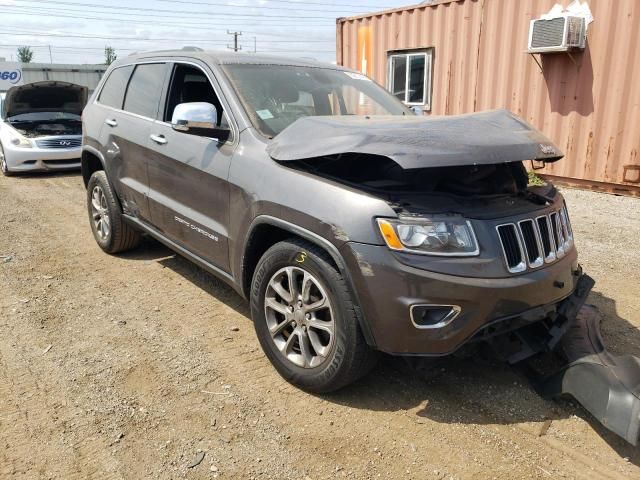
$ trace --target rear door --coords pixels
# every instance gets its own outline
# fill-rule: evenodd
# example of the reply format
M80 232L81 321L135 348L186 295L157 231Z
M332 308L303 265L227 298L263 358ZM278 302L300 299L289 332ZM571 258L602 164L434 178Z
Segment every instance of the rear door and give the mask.
M229 271L228 247L229 191L227 180L231 160L236 144L234 136L222 144L215 139L174 131L170 123L175 105L188 102L207 102L216 106L219 116L218 123L228 122L226 110L212 83L213 78L210 72L206 74L203 66L187 63L175 63L172 67L172 73L163 108L158 120L152 125L149 140L149 148L152 153L149 160L149 197L152 222L169 238L208 262L225 271Z
M148 152L147 147L150 129L157 114L168 67L166 63L144 63L117 68L111 73L97 100L106 110L100 136L100 143L103 147L110 178L113 182L125 212L146 221L151 220L147 195L149 188L147 166Z

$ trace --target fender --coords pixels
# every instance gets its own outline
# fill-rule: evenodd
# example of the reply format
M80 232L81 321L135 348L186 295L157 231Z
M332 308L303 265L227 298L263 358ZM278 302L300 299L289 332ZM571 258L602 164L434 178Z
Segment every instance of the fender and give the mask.
M85 172L86 168L83 153L87 152L93 155L99 159L103 170L106 171L106 165L104 157L100 151L94 147L84 144L81 150L81 171L84 180L85 178ZM88 180L87 178L85 181L85 187Z
M364 337L368 345L375 348L375 343L374 338L368 323L360 307L360 302L351 275L343 258L337 247L321 236L311 231L289 222L269 215L258 215L252 222L244 239L242 252L246 251L248 239L251 237L254 230L258 225L267 224L275 226L292 233L324 249L332 258L338 267L340 273L346 281L351 294L353 295L356 315ZM244 273L244 257L241 267Z

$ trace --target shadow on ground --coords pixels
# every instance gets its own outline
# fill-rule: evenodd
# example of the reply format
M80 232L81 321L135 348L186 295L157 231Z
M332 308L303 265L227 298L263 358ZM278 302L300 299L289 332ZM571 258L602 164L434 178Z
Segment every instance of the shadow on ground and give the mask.
M430 420L438 423L488 425L533 424L529 430L539 428L539 434L544 435L544 428L551 422L574 415L581 416L619 455L640 466L640 451L609 431L571 399L553 401L543 399L530 387L526 378L507 365L493 358L485 352L465 359L447 358L424 369L412 367L401 358L383 355L378 365L366 378L336 393L322 396L325 400L358 409L392 412L405 415L419 424ZM150 238L145 238L143 246L120 257L148 263L157 263L176 272L185 279L245 317L251 322L248 304L232 288L192 263ZM620 332L631 335L614 352L637 353L637 347L640 343L640 331L617 314L614 300L594 291L589 300L603 311L606 329L616 335Z
M51 171L37 172L12 172L10 178L15 180L36 179L40 178L42 179L55 178L76 177L81 178L81 173L80 169L74 169L70 170Z

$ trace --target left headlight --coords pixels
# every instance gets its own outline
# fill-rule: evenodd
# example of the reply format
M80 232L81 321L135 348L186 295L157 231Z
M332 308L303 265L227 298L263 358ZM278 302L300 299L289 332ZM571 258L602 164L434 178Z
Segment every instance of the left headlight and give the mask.
M444 219L414 218L402 218L396 219L388 219L378 218L377 222L381 233L388 247L393 250L438 256L475 256L479 254L479 247L474 231L470 222L462 218L453 217Z

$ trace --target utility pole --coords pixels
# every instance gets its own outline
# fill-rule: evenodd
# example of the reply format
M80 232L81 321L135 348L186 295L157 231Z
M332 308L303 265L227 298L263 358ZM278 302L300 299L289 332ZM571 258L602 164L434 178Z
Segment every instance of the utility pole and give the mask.
M51 65L53 63L52 60L52 54L51 45L48 45L49 53L50 57L50 61Z
M256 36L253 37L254 41L254 53L257 53L257 40Z
M227 34L229 35L233 35L234 37L234 46L227 45L228 48L234 50L234 52L237 52L242 49L242 47L238 45L238 36L242 35L242 32L232 32L228 30L227 29Z

